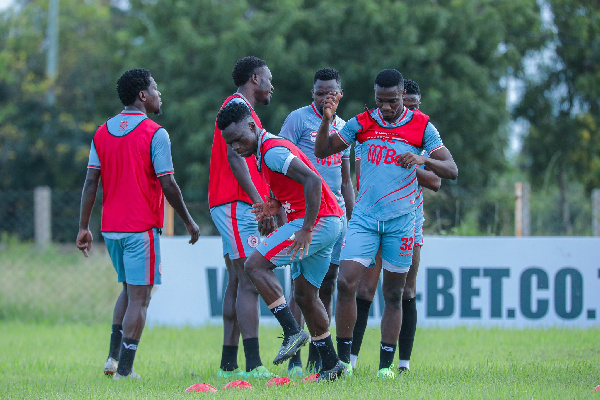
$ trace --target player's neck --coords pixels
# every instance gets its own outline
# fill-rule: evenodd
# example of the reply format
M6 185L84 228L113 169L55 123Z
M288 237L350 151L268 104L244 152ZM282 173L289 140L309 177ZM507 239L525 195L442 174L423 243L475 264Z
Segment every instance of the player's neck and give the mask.
M256 102L256 100L252 91L247 90L245 87L242 86L237 88L236 94L241 95L248 104L254 109Z
M128 105L130 106L125 106L124 111L131 112L140 112L146 114L146 112L145 108L141 109L143 108L136 107L135 105Z

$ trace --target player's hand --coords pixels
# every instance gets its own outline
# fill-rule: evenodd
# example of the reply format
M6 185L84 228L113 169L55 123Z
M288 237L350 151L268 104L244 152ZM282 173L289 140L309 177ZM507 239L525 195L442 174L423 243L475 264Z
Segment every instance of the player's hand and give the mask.
M276 228L274 217L268 217L262 219L258 221L258 229L261 236L266 236L273 232Z
M331 119L336 112L340 100L343 94L336 92L332 92L327 95L324 103L323 112L325 118Z
M199 228L195 222L191 221L190 223L186 224L186 228L191 237L189 241L189 243L193 245L193 244L197 242L199 238Z
M93 240L93 236L89 229L80 229L77 236L76 243L79 250L81 250L84 256L87 257L89 256L88 252L92 249L91 248Z
M294 242L292 243L288 252L288 255L291 255L290 261L293 261L297 254L299 256L299 260L302 260L305 255L308 255L310 244L312 241L313 232L302 229L294 232Z
M265 218L272 217L277 214L278 211L281 207L281 203L276 199L265 194L265 203L257 203L253 204L253 209L250 211L255 214L255 220L260 221Z
M410 152L405 152L396 159L395 163L400 166L404 168L412 168L413 166L425 164L426 157L414 154Z

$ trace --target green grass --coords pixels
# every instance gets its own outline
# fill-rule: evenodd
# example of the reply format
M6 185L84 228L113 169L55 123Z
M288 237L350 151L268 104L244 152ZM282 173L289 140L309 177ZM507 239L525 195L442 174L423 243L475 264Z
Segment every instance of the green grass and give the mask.
M265 387L264 380L250 379L255 389L246 392L220 390L228 382L214 377L219 366L222 341L222 327L207 327L198 329L157 327L145 329L134 366L144 379L140 382L115 382L103 376L102 369L108 350L111 315L115 300L121 288L116 282L115 273L102 243L96 243L91 257L86 259L72 246L51 246L42 250L3 235L0 245L0 399L26 398L145 399L199 398L208 394L184 392L185 388L197 382L208 382L219 389L213 398L358 399L368 398L379 399L397 398L416 399L561 399L600 398L600 393L592 393L592 389L600 383L600 329L503 330L474 328L438 329L418 329L411 365L412 371L392 381L377 381L379 331L368 328L357 370L353 378L325 385L301 384L291 387ZM271 361L280 345L279 329L262 327L260 335L262 361L273 372L285 376L286 366L273 367ZM243 367L243 349L239 350L239 362Z
M138 382L128 381L115 382L103 376L102 369L108 349L110 324L53 324L12 322L0 322L0 398L144 398L197 398L208 394L184 392L185 388L197 382L208 382L219 389L214 398L250 398L329 399L384 398L429 399L447 398L558 399L600 398L592 389L600 383L598 338L600 333L598 329L576 330L551 329L547 330L511 330L471 328L443 329L419 329L411 363L412 371L391 381L376 380L379 332L368 328L358 366L353 377L329 384L298 384L293 387L265 387L265 380L249 379L254 386L253 391L220 390L228 381L214 377L219 366L222 335L221 327L183 328L152 327L145 330L136 358L135 369L144 379ZM265 365L280 376L286 373L286 366L273 367L270 363L280 345L279 330L274 328L261 328L261 354ZM240 348L239 360L242 365L243 353Z

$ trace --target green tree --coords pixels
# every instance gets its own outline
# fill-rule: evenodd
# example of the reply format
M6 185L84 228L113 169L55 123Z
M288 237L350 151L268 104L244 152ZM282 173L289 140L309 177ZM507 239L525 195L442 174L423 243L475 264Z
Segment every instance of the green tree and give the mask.
M572 221L569 197L573 182L582 182L588 193L594 188L600 187L600 134L598 127L600 120L600 22L600 12L595 1L550 0L546 3L550 6L553 18L546 28L547 46L543 53L545 61L539 64L533 73L526 77L526 88L522 100L515 111L515 115L528 121L530 125L528 135L524 138L523 154L529 169L531 180L538 187L547 187L555 184L559 187L562 225L562 233L572 233Z
M365 105L374 108L373 83L376 73L385 68L396 68L420 84L423 92L423 111L429 114L455 158L460 171L458 182L443 185L447 200L435 205L448 223L443 229L458 221L456 204L468 200L457 208L472 207L506 165L504 154L507 138L504 77L522 71L521 59L528 51L539 49L539 11L535 0L456 0L441 2L434 0L368 0L319 2L312 0L196 0L130 0L127 9L112 8L107 1L85 1L65 0L61 2L60 70L57 82L49 82L44 75L44 42L47 1L33 0L17 12L0 15L8 23L0 28L9 34L0 37L0 71L9 71L0 77L0 163L2 170L1 187L29 187L41 183L79 188L94 127L119 110L113 84L125 68L142 67L152 70L163 96L165 114L155 119L170 132L177 178L184 191L206 199L209 159L216 113L224 98L235 91L230 74L236 59L252 54L266 60L273 72L275 91L271 106L256 108L267 130L277 133L287 113L311 101L312 76L317 69L330 65L341 72L345 94L339 114L347 120L361 111ZM43 97L51 85L57 94L56 106L49 108ZM15 168L34 172L16 179L5 172Z
M46 64L48 9L48 1L35 0L5 12L0 16L3 20L0 50L0 188L30 188L42 184L57 188L71 188L80 186L85 174L85 165L93 133L108 115L118 109L114 80L115 72L122 69L120 53L126 53L127 42L118 43L118 29L113 23L118 21L109 5L102 1L81 2L74 0L62 0L60 4L59 71L56 80L46 77ZM47 96L50 89L55 93L55 102L49 102Z

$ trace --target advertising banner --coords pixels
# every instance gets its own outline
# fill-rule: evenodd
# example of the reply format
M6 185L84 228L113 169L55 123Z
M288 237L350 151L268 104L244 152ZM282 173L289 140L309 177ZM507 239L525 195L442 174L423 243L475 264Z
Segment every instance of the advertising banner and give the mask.
M417 281L417 305L419 326L492 326L521 328L530 327L597 327L600 309L600 238L586 237L450 237L426 236ZM149 324L194 326L222 323L222 302L227 279L220 237L204 237L192 246L185 237L162 237L161 242L163 284L155 289L146 320ZM380 286L374 298L369 325L378 325L384 304ZM289 267L274 269L289 299L290 277ZM261 323L277 324L265 304L260 299Z

